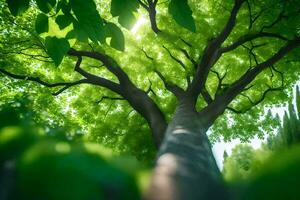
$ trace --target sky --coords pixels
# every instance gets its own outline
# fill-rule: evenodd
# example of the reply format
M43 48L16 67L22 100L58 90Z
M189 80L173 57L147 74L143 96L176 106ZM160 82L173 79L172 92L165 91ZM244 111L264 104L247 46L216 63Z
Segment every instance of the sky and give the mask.
M238 140L240 139L235 139L230 142L226 142L222 141L217 143L213 146L213 152L218 166L221 171L223 168L223 156L225 149L229 156L230 154L231 156L231 151L236 145L242 143ZM263 140L257 138L253 138L248 144L249 144L255 149L259 148Z

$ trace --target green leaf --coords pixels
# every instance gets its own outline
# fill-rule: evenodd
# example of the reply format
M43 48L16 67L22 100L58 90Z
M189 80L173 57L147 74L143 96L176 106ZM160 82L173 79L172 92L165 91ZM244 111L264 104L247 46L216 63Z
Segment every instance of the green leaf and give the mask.
M61 9L64 14L69 13L70 13L71 9L70 5L64 0L59 0L61 1L58 1L56 8L56 13L58 13Z
M75 30L74 29L70 31L69 31L65 37L67 39L72 39L77 38L77 36Z
M98 41L103 42L105 38L105 33L104 28L103 21L98 12L96 8L96 5L93 0L70 0L69 2L74 13L78 21L78 26L74 27L74 29L79 28L83 30L88 36L92 41L96 42ZM76 30L78 32L82 30Z
M41 11L45 13L49 13L56 4L56 0L36 0L36 2L38 6L38 7Z
M196 29L195 22L192 16L192 11L188 4L188 0L171 0L168 11L172 16L175 21L180 25L185 28L193 32L196 32Z
M16 16L23 13L24 12L29 8L29 0L6 0L6 1L8 5L8 7L12 15Z
M71 10L71 9L70 5L66 3L64 3L61 7L63 13L65 14L69 14Z
M55 21L58 25L60 29L64 29L65 28L71 24L73 20L72 15L68 14L64 14L66 15L61 15L57 16Z
M133 12L136 12L139 6L139 5L138 1L134 0L112 0L111 5L111 13L113 17L119 16L118 21L122 26L128 29L131 29L134 24L136 20L135 16L134 16Z
M74 28L71 35L71 32L69 36L69 33L66 35L70 37L71 36L75 36L76 39L82 42L88 42L89 35L88 34L85 30L85 28L81 26L81 25L78 21L74 20L73 24Z
M124 51L125 47L124 37L123 33L120 28L116 25L112 23L107 23L106 26L107 33L108 37L111 37L110 46L120 51Z
M38 34L45 33L43 32L48 32L49 28L49 25L48 18L44 13L43 15L42 13L38 15L35 23L35 29Z
M119 24L120 24L124 27L129 30L133 27L136 21L136 17L131 13L124 13L123 15L118 18L118 20Z
M62 61L63 58L66 54L70 48L69 41L63 38L51 37L47 37L45 41L45 46L48 54L53 60L56 66L59 66Z

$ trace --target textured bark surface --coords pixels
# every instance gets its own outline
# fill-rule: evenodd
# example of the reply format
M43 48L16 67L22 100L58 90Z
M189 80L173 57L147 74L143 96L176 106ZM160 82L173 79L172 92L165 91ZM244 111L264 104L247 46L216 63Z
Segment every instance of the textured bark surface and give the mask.
M188 106L180 104L177 108L172 121L168 127L165 138L160 149L153 174L150 188L145 199L150 200L189 200L212 199L227 199L227 194L223 184L220 172L217 166L212 152L210 143L206 135L207 127L204 125L196 112Z

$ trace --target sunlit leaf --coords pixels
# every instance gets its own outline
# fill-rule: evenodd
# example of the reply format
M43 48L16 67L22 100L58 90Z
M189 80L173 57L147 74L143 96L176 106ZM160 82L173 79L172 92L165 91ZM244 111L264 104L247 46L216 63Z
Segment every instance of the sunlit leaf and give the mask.
M38 6L38 7L41 11L45 13L49 13L55 5L56 4L56 0L36 0L36 2Z
M87 42L89 37L88 33L85 30L83 26L82 28L82 26L76 19L75 21L74 19L73 24L74 29L69 32L66 36L67 39L74 38L75 38L79 41L83 42Z
M71 24L73 19L72 20L72 16L69 14L64 14L66 15L61 15L57 16L55 21L59 26L60 29L64 29L65 28Z
M98 41L103 42L105 37L105 32L103 27L103 21L98 12L96 8L96 3L92 0L84 0L86 1L78 0L70 0L69 2L74 13L78 21L79 25L73 28L76 29L82 29L88 36L92 41L96 42ZM81 30L77 30L78 33Z
M42 13L38 15L36 20L35 27L36 32L39 34L46 32L48 32L49 28L49 25L48 18L44 13L43 15Z
M134 12L136 12L139 6L139 5L138 1L132 0L112 0L111 5L111 13L114 17L117 16L119 17L118 20L119 23L124 27L128 29L132 28L133 24L135 23L136 19L133 13Z
M175 21L180 25L185 28L193 32L197 31L196 30L195 22L192 16L192 11L188 4L188 1L186 0L171 0L170 4L169 5L169 12L172 16Z
M53 60L56 66L59 66L63 58L66 54L70 48L69 42L66 39L53 37L47 37L45 41L45 46L48 54Z
M58 1L56 9L57 14L61 9L64 14L69 14L71 10L71 8L69 4L64 0L59 0L61 1Z
M6 1L8 5L8 7L11 13L15 16L24 12L29 8L29 0L6 0Z
M111 37L110 46L120 51L124 51L125 47L124 36L122 32L119 27L112 23L107 23L106 26L108 36Z

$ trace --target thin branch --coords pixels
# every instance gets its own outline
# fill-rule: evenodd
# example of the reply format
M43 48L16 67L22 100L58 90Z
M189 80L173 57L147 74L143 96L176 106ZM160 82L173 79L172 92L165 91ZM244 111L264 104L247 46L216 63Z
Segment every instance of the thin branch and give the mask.
M54 93L52 93L52 95L57 96L71 87L77 85L85 83L91 83L86 79L81 79L83 80L74 81L76 82L65 83L65 86L56 92Z
M284 14L285 10L283 8L277 17L271 24L263 26L261 30L263 31L265 29L269 29L273 27L277 24L284 19L286 19L289 17Z
M253 85L249 85L249 86L244 88L243 91L244 92L251 89L254 85L252 84Z
M165 78L160 71L156 70L154 70L154 71L163 82L166 89L171 92L176 96L178 97L181 96L184 91L184 90L175 84L168 83L168 82ZM154 61L154 58L153 58L147 54L147 52L143 49L141 49L145 55L149 60ZM189 85L190 84L189 81L189 77L187 77L187 81Z
M180 60L175 57L170 51L170 50L163 45L163 47L168 53L171 58L181 66L184 70L185 71L186 71L186 67L184 63Z
M281 87L285 86L284 85L284 76L283 72L280 71L276 69L274 65L271 65L271 69L280 75L281 79Z
M246 97L251 104L252 105L247 108L242 110L238 110L231 107L227 107L225 108L237 114L243 114L251 110L251 109L259 104L264 101L268 93L276 91L282 91L283 87L273 88L270 87L266 90L265 90L259 99L255 101L252 101L250 97L246 95L242 95Z
M192 63L195 69L197 68L197 63L189 54L185 49L181 48L179 48L179 51L183 53L188 60Z
M226 107L227 110L231 110L230 111L235 113L236 114L244 114L245 112L241 110L238 110L234 108L227 106L229 107Z
M209 104L213 102L213 99L205 87L204 87L202 91L201 92L201 96L202 94L203 98L207 104Z
M235 0L235 3L233 8L231 12L231 14L224 28L221 32L214 40L213 45L217 48L224 42L232 31L234 27L236 22L236 18L239 11L242 5L245 1L246 0Z
M247 2L247 4L249 12L249 25L248 29L250 30L253 26L254 24L265 11L266 13L266 10L262 10L264 9L260 10L260 12L255 16L253 16L253 15L250 3L249 4L249 0L245 1Z
M193 45L188 42L182 38L179 39L186 45L191 48L193 48Z
M138 0L139 4L145 9L148 11L149 8L146 2L142 0Z
M52 88L57 87L64 86L60 90L52 94L56 96L58 95L69 88L73 86L85 83L89 83L89 80L85 79L77 80L79 81L69 82L49 83L44 81L39 78L24 75L20 75L14 74L3 69L0 69L0 72L9 77L14 79L21 80L26 80L30 81L35 82L46 87Z
M260 33L248 34L243 36L238 39L235 42L228 46L221 48L221 53L225 53L231 51L244 44L247 42L260 38L266 37L278 39L285 41L288 41L289 39L285 37L275 33L263 32L258 32Z
M109 113L113 103L112 101L109 106L109 107L105 113L104 117L104 121L105 120L108 114Z
M125 98L121 97L116 97L102 96L100 100L96 102L98 104L102 102L104 100L127 100Z
M243 93L239 94L244 97L252 104L254 104L254 100L253 102L252 99L247 95Z
M154 58L148 55L146 51L142 48L141 49L146 57L147 58L152 61L154 61Z
M223 81L226 76L228 71L227 72L227 68L223 76L220 75L217 71L211 70L210 71L216 75L218 79L218 83L216 91L216 93L215 98L217 94L221 91L222 87L223 85L224 87Z
M148 77L148 79L150 83L150 84L146 92L146 94L149 94L150 92L156 96L157 96L157 95L153 89L152 88L152 82Z
M252 42L251 41L251 46L250 48L245 45L242 45L243 47L249 51L250 65L250 69L252 66L251 62L252 64L252 56L257 66L259 63L257 57L257 56L254 52L255 48Z
M4 51L0 52L0 56L5 55L15 54L19 55L23 55L32 59L33 59L44 62L52 63L52 61L48 59L51 57L39 54L32 54L25 51L32 50L43 50L38 45L32 44L32 45L24 47L16 47L10 48L14 45L10 45L9 47L3 47L3 49L12 48L9 51ZM36 46L38 47L33 47Z
M154 70L154 71L163 82L166 89L173 93L176 97L180 97L184 91L183 89L182 89L178 86L174 84L169 83L162 74L162 73L157 70Z

